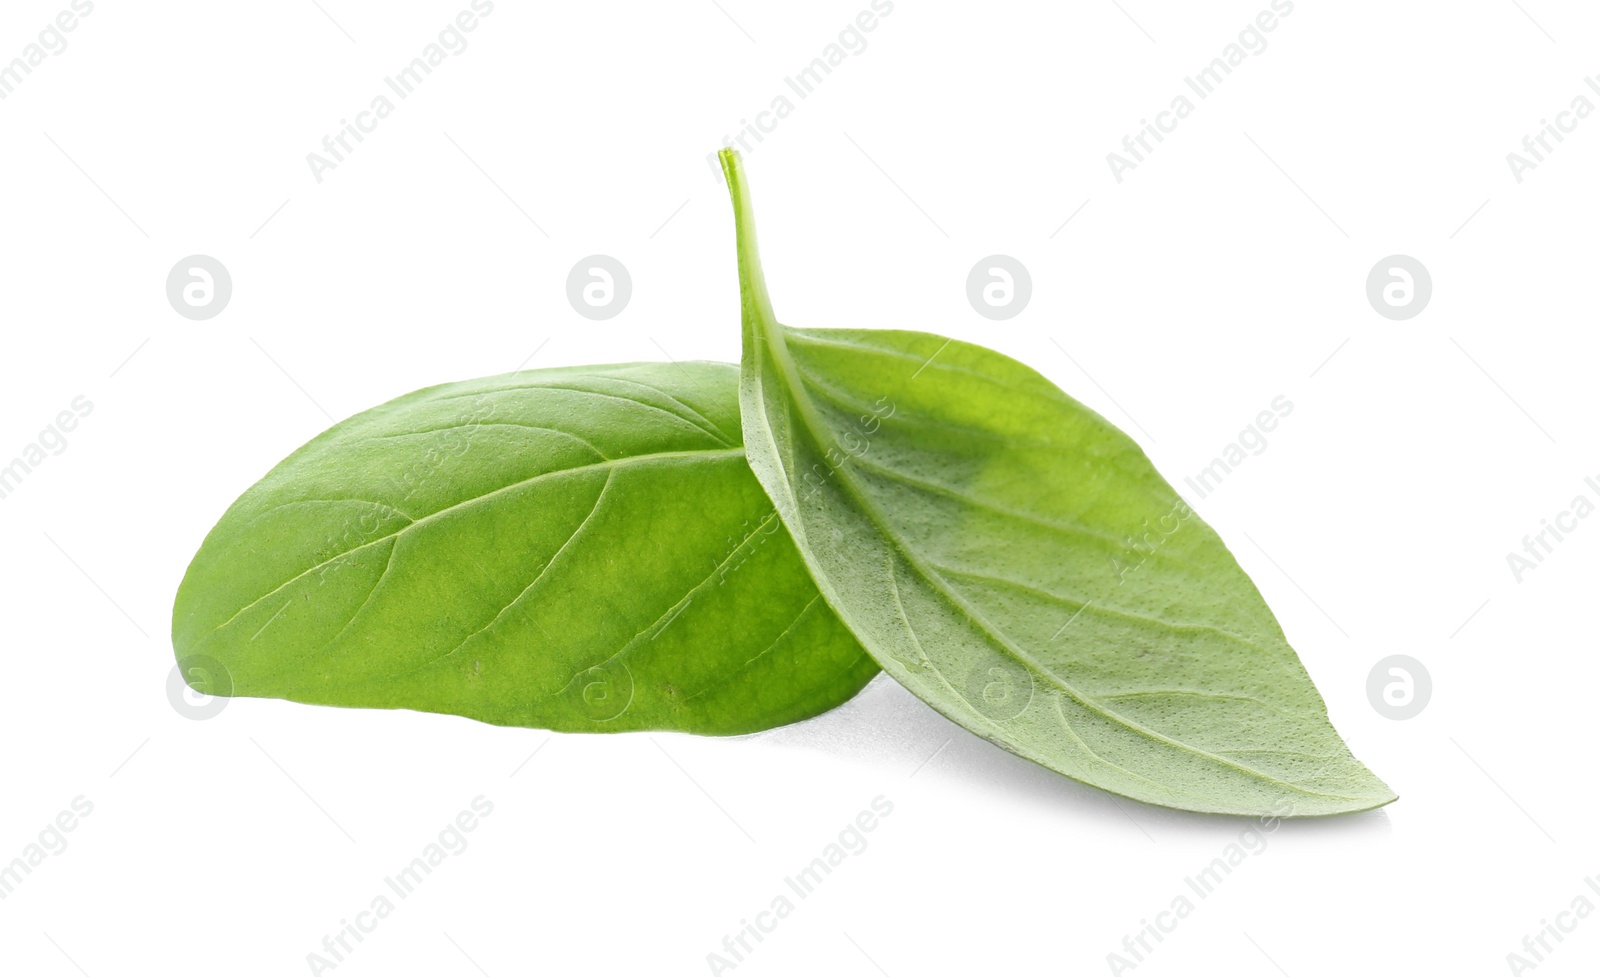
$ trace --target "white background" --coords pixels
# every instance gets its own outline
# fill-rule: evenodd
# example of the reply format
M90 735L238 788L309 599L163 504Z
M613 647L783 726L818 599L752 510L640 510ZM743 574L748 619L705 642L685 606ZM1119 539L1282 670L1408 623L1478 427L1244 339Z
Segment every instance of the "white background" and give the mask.
M1505 156L1581 93L1600 63L1600 11L1575 2L1298 3L1254 54L1119 184L1105 159L1266 7L1268 2L896 3L861 49L803 101L783 85L851 23L868 0L525 4L501 0L454 55L319 184L305 160L468 2L98 3L54 54L0 102L0 464L83 394L94 411L0 506L0 862L16 857L80 794L94 810L0 905L0 967L17 974L292 974L479 794L495 805L469 842L337 966L337 974L709 974L708 958L879 794L894 814L732 972L747 974L1093 973L1250 824L1117 801L977 741L881 677L856 701L814 722L750 738L552 735L430 715L352 711L242 698L203 723L168 704L170 601L189 558L224 507L275 462L335 420L422 385L534 367L671 358L738 360L731 210L705 156L781 93L795 108L747 158L777 313L793 326L912 327L982 342L1031 364L1133 435L1227 541L1272 604L1356 753L1402 795L1387 810L1281 827L1132 972L1147 975L1506 974L1507 956L1600 874L1594 831L1595 595L1600 519L1588 519L1519 584L1505 558L1600 475L1594 428L1597 119L1586 120L1518 183ZM994 324L966 303L967 270L991 253L1013 254L1032 271L1033 300L1019 317ZM616 255L633 273L634 296L619 318L593 323L567 305L566 273L591 253ZM214 255L233 273L232 303L209 322L178 317L163 293L168 270L190 254ZM1373 263L1400 252L1432 270L1432 303L1408 322L1379 317L1363 291ZM1280 393L1295 405L1264 450L1202 501L1182 486ZM1403 652L1432 672L1433 701L1409 722L1380 717L1364 691L1373 663ZM18 56L68 0L9 0L0 11L0 61ZM1600 915L1581 920L1536 973L1592 974L1600 955Z

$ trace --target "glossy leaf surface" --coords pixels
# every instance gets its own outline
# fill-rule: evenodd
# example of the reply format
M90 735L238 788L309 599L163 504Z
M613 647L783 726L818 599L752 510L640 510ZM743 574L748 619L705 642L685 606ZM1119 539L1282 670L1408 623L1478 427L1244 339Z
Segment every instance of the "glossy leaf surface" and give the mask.
M240 498L207 537L184 578L174 608L173 641L179 658L235 693L345 706L394 707L457 714L492 723L582 731L665 729L721 734L748 732L807 718L852 697L878 669L819 596L788 535L744 461L737 403L737 370L728 364L688 363L529 371L420 390L340 423L295 452Z

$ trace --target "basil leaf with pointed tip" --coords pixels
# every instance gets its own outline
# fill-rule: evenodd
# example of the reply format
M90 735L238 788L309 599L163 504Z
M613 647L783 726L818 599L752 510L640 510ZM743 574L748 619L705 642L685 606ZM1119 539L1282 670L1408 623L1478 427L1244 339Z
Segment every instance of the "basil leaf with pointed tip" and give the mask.
M814 716L852 697L878 670L827 606L742 457L735 368L725 364L686 363L530 371L427 388L341 422L294 453L238 499L207 537L183 579L174 607L173 640L178 657L231 680L233 694L346 706L393 707L457 714L492 723L576 731L663 729L719 734L746 733Z
M1216 534L1192 513L1129 437L1032 370L996 352L921 332L790 329L775 321L761 270L747 188L738 154L721 155L735 208L743 314L742 408L748 460L792 534L824 596L887 672L944 715L1010 751L1085 783L1154 804L1205 812L1286 816L1353 812L1387 804L1395 795L1351 754L1328 720L1324 703L1259 593Z

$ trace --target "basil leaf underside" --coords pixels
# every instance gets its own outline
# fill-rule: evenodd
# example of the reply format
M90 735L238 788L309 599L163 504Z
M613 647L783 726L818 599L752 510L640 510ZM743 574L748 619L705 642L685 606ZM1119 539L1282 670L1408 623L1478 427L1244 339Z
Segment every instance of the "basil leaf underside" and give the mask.
M391 707L456 714L492 723L576 731L664 729L716 734L744 733L805 719L851 698L878 669L821 598L785 529L743 459L734 366L688 362L530 371L423 389L340 423L295 452L240 498L207 536L183 580L174 607L173 641L179 659L218 662L233 694L346 706Z
M730 150L722 155L737 220L744 331L741 397L748 460L793 535L823 594L886 671L947 717L1004 748L1073 778L1143 802L1204 812L1291 816L1359 811L1390 802L1394 793L1355 758L1329 723L1324 702L1258 591L1213 530L1191 511L1130 438L1032 370L993 351L921 332L789 329L775 321L762 275L742 162Z

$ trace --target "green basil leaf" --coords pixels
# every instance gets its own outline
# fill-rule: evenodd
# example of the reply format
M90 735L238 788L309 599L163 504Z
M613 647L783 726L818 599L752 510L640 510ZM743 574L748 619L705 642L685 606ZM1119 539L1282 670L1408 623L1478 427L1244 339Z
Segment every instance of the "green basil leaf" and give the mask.
M748 460L800 548L824 596L886 671L941 713L996 744L1075 779L1143 802L1203 812L1287 816L1359 811L1389 803L1394 793L1353 757L1328 720L1323 701L1260 594L1217 535L1188 508L1130 438L1032 370L993 351L921 332L790 329L776 322L761 272L747 187L736 152L721 155L735 205L743 312L742 408Z
M344 706L389 707L458 714L491 723L575 731L667 729L724 735L754 731L814 716L852 697L878 670L819 595L782 524L743 460L735 369L730 364L686 363L530 371L423 389L340 423L295 452L237 500L203 542L176 594L172 642L186 672L220 673L222 692Z

